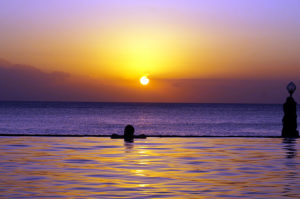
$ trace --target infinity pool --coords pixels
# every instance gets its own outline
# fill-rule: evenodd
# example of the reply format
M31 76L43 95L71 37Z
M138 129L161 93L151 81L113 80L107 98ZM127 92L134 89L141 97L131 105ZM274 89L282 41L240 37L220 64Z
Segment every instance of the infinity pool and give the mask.
M150 138L143 140L137 140L133 143L125 143L121 140L111 140L110 138L62 137L0 137L0 197L5 198L213 198L300 198L300 159L297 153L300 149L300 140L289 140L278 138Z

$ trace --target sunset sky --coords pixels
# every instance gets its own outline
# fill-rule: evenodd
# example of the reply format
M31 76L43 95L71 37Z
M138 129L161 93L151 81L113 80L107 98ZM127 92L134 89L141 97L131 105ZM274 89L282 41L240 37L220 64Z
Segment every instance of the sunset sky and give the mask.
M300 87L300 0L294 0L144 0L0 0L0 100L95 101L130 102L190 102L245 103L282 103L287 95L285 85L292 80ZM139 84L139 79L145 75L151 80L147 86ZM295 96L299 103L299 89Z

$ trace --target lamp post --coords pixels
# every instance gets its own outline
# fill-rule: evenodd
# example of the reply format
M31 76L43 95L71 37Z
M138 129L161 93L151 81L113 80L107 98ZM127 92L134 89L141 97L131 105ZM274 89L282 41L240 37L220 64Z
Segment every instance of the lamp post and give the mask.
M286 101L283 106L284 116L282 120L283 125L282 132L282 137L299 137L299 133L297 130L297 104L293 98L292 96L296 89L296 85L292 82L290 82L286 87L290 95L290 96L286 98Z

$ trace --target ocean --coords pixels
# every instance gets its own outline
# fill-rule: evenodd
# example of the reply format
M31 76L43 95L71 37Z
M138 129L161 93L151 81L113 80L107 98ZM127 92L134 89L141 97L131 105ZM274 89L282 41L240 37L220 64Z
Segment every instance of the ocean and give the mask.
M280 136L281 134L283 112L282 105L258 104L187 104L165 103L103 103L57 102L0 102L0 134L29 134L74 135L110 135L114 133L122 134L124 127L128 124L132 124L135 128L136 134L157 135L194 136Z

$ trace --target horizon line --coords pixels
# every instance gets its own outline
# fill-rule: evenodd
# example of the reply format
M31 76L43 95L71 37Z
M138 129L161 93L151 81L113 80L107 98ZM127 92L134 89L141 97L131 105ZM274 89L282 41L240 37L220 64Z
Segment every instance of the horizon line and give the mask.
M114 103L138 104L225 104L248 105L281 105L285 102L281 103L271 103L247 102L154 102L148 101L150 102L144 101L84 101L70 100L72 101L58 100L0 100L0 103L10 102L17 103L109 103L113 104Z

